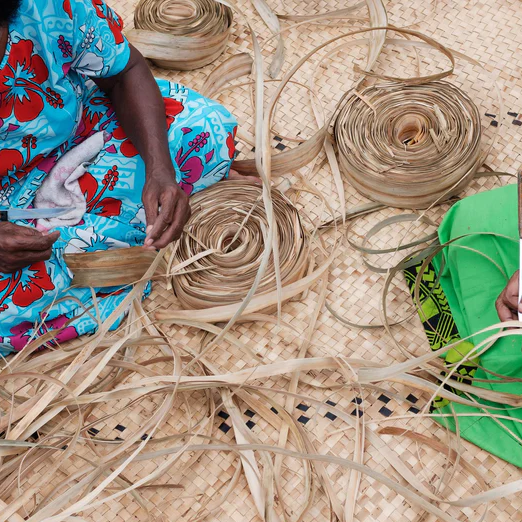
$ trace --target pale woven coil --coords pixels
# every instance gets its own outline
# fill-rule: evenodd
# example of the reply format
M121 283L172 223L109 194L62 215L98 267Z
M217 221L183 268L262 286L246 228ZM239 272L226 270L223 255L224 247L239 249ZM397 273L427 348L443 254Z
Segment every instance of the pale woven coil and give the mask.
M144 55L160 67L179 70L190 70L199 68L211 63L220 56L226 47L228 41L233 18L232 9L214 0L141 0L136 8L134 17L135 29L128 32L127 37Z
M172 282L176 295L185 309L201 309L241 302L253 285L263 255L268 227L268 220L261 196L263 191L259 185L227 180L195 195L191 200L192 216L175 252L174 264L182 264L208 250L214 252L192 262L185 273L173 277ZM272 197L275 221L277 225L277 240L282 286L290 284L300 279L306 272L309 262L309 241L296 209L286 197L277 190L272 190ZM276 289L276 275L273 262L271 262L259 285L256 295L266 294Z
M342 170L356 189L367 197L390 206L405 208L425 208L438 201L442 201L458 193L470 183L481 162L481 126L480 113L471 99L457 87L445 81L437 81L424 84L409 86L399 85L373 86L349 97L341 109L335 123L334 130Z

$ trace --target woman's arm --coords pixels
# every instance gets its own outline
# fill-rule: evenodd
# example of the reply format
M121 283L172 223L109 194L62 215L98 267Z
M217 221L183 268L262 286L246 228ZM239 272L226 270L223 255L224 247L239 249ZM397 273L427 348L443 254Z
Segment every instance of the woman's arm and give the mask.
M503 322L513 320L518 320L518 315L519 311L522 312L522 307L519 303L519 280L520 274L517 270L513 275L505 288L497 299L495 304L499 318Z
M184 226L190 216L189 198L176 182L175 172L170 155L164 102L155 80L144 58L132 45L129 62L125 69L116 76L94 80L110 99L120 123L146 164L146 182L142 197L147 221L147 235L145 246L155 248L163 248L181 235Z

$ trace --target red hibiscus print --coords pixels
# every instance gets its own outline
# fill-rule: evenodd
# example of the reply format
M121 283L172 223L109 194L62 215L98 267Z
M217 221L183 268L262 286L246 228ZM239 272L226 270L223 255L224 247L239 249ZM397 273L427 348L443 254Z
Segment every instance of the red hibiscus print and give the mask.
M123 155L127 157L133 157L138 155L139 153L128 137L123 128L118 124L117 128L114 130L112 134L114 138L122 142L120 146L120 150ZM174 122L176 117L185 109L182 103L174 99L165 97L164 100L166 115L167 129L169 129Z
M45 157L41 154L31 157L32 150L36 148L37 138L31 134L29 134L21 138L21 147L26 150L26 158L24 159L20 151L15 149L0 149L0 186L2 189L20 179L35 168L40 166Z
M37 138L31 134L29 134L21 138L21 147L26 150L26 158L20 161L21 152L17 150L9 149L0 150L0 182L2 188L17 181L38 166L39 166L44 158L41 153L31 158L32 151L37 147Z
M123 155L127 157L133 157L139 154L137 150L128 138L123 141L120 147L120 150Z
M97 131L95 130L106 130L115 118L115 114L110 104L110 100L103 95L92 96L88 105L83 110L82 117L77 130L77 135L74 141L77 143L81 143L85 138L89 137Z
M112 133L114 138L122 142L120 146L120 150L123 155L127 157L133 157L138 155L138 152L127 136L125 132L121 126L118 126Z
M184 108L183 104L179 101L168 97L163 97L166 111L167 127L169 129L174 121L176 116L183 112Z
M233 130L233 133L228 133L227 140L226 138L226 143L228 150L228 154L230 159L233 159L235 155L236 150L235 147L235 142L234 142L237 132L237 126L235 126Z
M63 102L57 93L48 89L44 91L42 84L47 81L49 74L48 70L42 58L38 55L33 53L34 47L31 40L20 40L12 45L7 63L0 73L0 118L5 119L14 112L15 118L22 123L34 120L42 112L44 105L44 99L54 106L63 108Z
M2 274L2 278L0 281L0 290L1 294L0 301L0 312L7 310L6 300L10 297L14 305L20 307L28 307L37 301L43 296L44 292L54 290L55 287L47 270L45 262L41 261L13 274Z
M114 190L115 186L119 179L119 174L117 166L113 166L105 175L102 181L102 187L100 191L99 182L89 173L84 174L79 180L80 187L86 198L87 206L87 212L106 217L118 216L121 211L122 202L116 198L108 197L103 197L106 192L110 192Z
M16 174L21 168L24 162L24 159L22 155L18 150L12 149L0 149L0 179L1 179L7 176L14 177L16 180Z
M106 20L113 35L115 39L115 44L121 44L125 41L122 33L123 26L123 22L121 18L111 9L109 9L103 0L92 0L94 6L97 14L99 18Z
M24 177L34 169L40 166L44 158L44 154L39 154L31 159L27 158L24 164L20 170L16 174L16 181Z
M33 339L41 336L49 332L54 331L54 339L45 343L49 346L56 346L61 343L78 337L77 329L71 326L66 326L70 320L64 315L52 320L46 321L42 323L35 335L34 330L34 323L27 321L20 324L10 330L13 335L9 340L16 351L22 350Z
M98 114L89 111L88 108L84 108L82 118L78 126L76 133L77 135L74 140L75 142L80 143L93 134L97 125L99 124L100 118Z
M63 3L63 9L72 21L73 17L71 6L71 0L64 0Z

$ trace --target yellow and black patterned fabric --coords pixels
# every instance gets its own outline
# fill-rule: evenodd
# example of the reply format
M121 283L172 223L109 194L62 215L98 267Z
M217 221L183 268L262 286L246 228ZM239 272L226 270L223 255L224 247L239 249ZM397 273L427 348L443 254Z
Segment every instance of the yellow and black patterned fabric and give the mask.
M437 350L445 346L456 342L461 339L448 302L433 266L429 264L420 277L418 285L418 302L415 303L427 337L432 350ZM473 348L473 344L467 341L462 342L450 349L443 355L447 365L453 365L463 359ZM477 370L477 358L473 358L460 365L451 378L467 384L472 384L471 379ZM415 291L417 279L422 267L422 261L419 264L406 268L404 274L413 299L415 300ZM442 408L448 405L449 401L438 396L432 403L432 410ZM446 384L445 388L454 393L461 394L461 392ZM446 372L441 372L442 377L446 376Z

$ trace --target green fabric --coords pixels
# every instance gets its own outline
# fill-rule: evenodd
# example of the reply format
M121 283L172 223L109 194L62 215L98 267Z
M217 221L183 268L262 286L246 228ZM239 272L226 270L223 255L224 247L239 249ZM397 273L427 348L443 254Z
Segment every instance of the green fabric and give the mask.
M460 247L465 246L483 253L495 261L509 277L519 268L517 185L510 185L492 191L481 193L463 200L452 207L445 217L439 229L439 236L441 243L466 234L488 232L509 236L512 240L485 235L478 235L464 238L449 246L433 263L437 272L443 267L440 277L440 283L448 302L460 337L465 338L472 334L471 343L475 345L492 334L472 335L485 328L499 322L495 306L495 300L506 285L506 277L491 261L480 255ZM505 460L522 468L522 446L497 423L501 422L522 440L522 424L510 421L496 421L486 416L476 417L462 417L458 419L461 436ZM480 359L480 364L485 368L501 375L522 378L522 341L514 336L498 340ZM514 394L522 394L522 383L494 383L494 377L478 368L474 376L478 379L490 379L488 383L475 382L473 385ZM503 411L494 412L522 420L522 410L503 406ZM482 410L453 403L453 407L457 413L478 412ZM455 430L453 419L441 419L440 422ZM439 411L449 411L448 407Z

